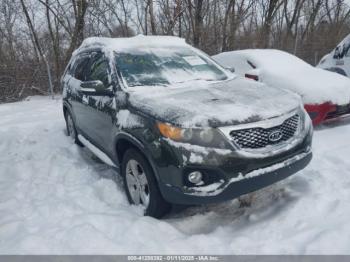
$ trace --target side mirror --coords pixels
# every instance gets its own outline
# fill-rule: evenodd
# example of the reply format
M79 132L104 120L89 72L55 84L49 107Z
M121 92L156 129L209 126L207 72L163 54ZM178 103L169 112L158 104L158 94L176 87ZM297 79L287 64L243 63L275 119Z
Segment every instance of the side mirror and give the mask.
M235 73L235 68L233 67L226 67L226 70L228 70L233 73Z
M97 81L90 81L82 82L81 85L81 92L86 95L97 96L108 96L112 97L114 95L113 91L110 90L105 88L104 84L99 80L95 80Z

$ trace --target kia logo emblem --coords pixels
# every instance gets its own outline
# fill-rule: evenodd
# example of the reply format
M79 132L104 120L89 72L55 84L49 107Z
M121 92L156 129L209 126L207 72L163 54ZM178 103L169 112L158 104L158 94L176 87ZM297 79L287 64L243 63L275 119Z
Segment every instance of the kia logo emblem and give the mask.
M268 139L270 140L268 141L275 142L280 141L282 139L283 135L282 131L280 130L274 130L276 131L272 131L269 135Z

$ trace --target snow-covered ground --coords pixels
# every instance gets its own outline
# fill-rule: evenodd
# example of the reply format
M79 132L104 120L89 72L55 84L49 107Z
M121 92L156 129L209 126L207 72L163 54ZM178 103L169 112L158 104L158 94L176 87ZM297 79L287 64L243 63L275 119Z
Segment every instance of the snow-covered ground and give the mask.
M0 105L0 254L118 254L147 253L160 254L306 254L350 254L350 121L343 121L339 124L328 125L316 130L314 138L314 158L312 163L303 171L289 179L255 194L251 207L240 207L237 200L215 205L185 208L178 208L162 221L140 216L137 208L129 206L123 192L122 183L113 170L100 162L89 152L74 145L66 136L60 100L53 101L46 98L33 97L29 101Z

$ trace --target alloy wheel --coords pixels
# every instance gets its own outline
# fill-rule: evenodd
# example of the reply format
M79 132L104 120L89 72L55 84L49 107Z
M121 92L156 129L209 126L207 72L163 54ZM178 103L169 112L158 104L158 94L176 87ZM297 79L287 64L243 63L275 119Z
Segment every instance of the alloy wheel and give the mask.
M150 194L148 182L146 175L142 167L136 160L132 159L130 159L127 164L126 167L126 181L128 190L130 194L130 196L132 200L135 205L142 205L146 210L148 206L150 199Z

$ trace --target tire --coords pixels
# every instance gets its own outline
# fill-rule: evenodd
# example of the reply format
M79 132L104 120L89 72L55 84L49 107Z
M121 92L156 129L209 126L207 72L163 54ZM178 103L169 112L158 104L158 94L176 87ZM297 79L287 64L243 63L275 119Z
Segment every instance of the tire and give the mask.
M85 146L79 141L78 136L78 132L77 132L73 118L70 112L68 110L65 115L66 124L66 128L67 134L72 140L74 143L82 147Z
M143 206L144 211L144 215L156 218L161 218L170 211L171 205L165 201L160 192L158 186L153 170L145 157L137 150L133 148L129 148L124 154L122 164L122 175L124 182L125 191L130 204Z

